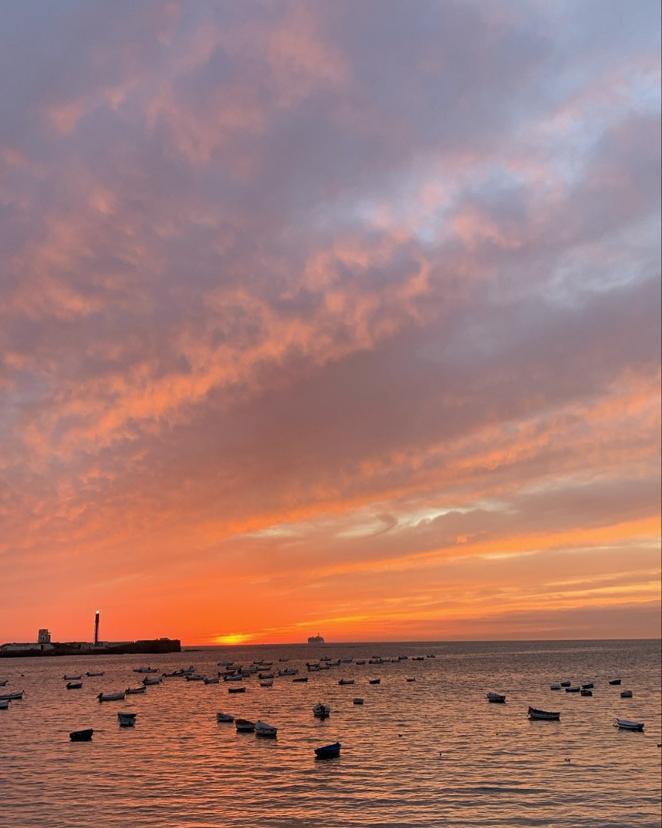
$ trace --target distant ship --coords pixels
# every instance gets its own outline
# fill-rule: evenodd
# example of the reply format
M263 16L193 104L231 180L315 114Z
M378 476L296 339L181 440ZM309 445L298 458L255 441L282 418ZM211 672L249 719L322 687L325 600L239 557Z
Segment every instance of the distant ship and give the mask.
M309 637L308 640L308 644L324 644L325 642L323 637L318 634L317 635Z

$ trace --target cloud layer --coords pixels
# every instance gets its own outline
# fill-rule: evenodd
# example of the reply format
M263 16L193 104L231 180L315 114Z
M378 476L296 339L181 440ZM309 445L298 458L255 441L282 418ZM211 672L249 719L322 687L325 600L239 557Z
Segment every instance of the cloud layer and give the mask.
M653 2L512 3L365 1L361 2L72 2L5 5L0 54L0 246L0 557L3 567L0 639L25 639L46 623L58 638L81 637L93 608L103 606L107 637L172 634L197 643L234 633L255 640L298 640L320 627L331 639L659 635L660 146L659 5Z

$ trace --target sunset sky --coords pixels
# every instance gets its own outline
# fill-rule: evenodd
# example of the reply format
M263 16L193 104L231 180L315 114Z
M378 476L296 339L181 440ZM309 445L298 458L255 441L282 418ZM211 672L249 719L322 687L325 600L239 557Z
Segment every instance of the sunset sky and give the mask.
M55 640L90 639L94 609L101 608L101 638L180 637L185 643L301 641L318 631L329 640L642 637L660 634L660 8L658 2L465 0L197 2L5 0L0 31L0 642L35 640L38 626L50 627Z

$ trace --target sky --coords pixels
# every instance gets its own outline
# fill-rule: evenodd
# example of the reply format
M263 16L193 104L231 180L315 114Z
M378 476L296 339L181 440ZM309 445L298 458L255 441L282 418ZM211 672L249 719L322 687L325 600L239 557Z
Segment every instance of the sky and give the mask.
M0 50L0 641L32 641L42 625L58 640L89 640L97 606L105 640L171 635L191 644L293 642L319 632L330 641L658 637L660 622L660 5L646 0L470 0L166 1L3 0Z

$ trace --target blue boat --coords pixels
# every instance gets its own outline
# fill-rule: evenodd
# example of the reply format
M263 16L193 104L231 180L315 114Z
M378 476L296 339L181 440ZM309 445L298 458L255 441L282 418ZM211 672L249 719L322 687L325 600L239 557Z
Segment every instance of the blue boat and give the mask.
M315 749L316 759L326 759L335 758L340 755L341 743L337 742L332 744Z

